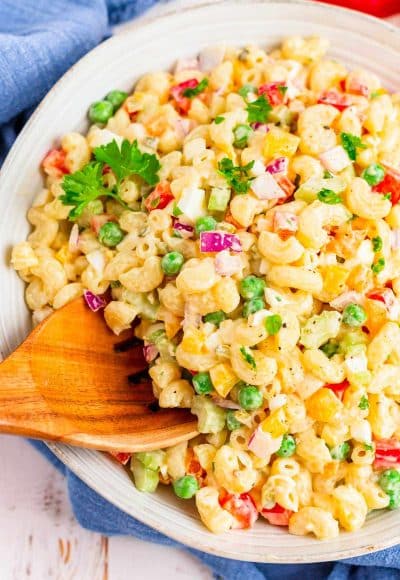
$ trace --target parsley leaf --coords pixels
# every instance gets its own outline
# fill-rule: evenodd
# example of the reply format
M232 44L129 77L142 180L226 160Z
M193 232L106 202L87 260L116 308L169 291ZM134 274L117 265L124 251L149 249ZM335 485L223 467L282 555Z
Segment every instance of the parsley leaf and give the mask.
M244 361L251 366L253 370L256 370L256 362L254 358L246 348L247 347L244 346L240 347L240 352L242 356Z
M246 109L248 113L248 123L258 122L263 123L267 122L269 114L272 109L272 107L269 102L263 94L254 101L248 104Z
M214 120L215 124L217 125L221 123L225 120L225 117L221 116L217 116Z
M136 139L132 144L125 138L120 147L115 140L107 144L94 149L94 155L97 160L109 165L117 178L119 184L122 179L134 174L141 177L150 185L154 185L158 183L159 179L157 172L162 167L155 154L144 153L140 151Z
M73 206L69 214L69 219L74 220L80 216L87 205L101 196L110 196L116 198L116 196L112 191L103 186L102 172L103 166L100 162L91 162L85 166L80 170L65 176L62 183L62 188L65 192L60 199L64 205Z
M332 205L337 204L342 202L342 200L340 196L335 192L329 189L322 189L317 195L318 200L324 203Z
M278 88L277 86L279 92L280 92L282 96L285 96L286 92L287 92L288 88L287 86L279 85L278 84Z
M188 98L192 98L196 96L202 92L206 89L209 83L208 79L204 78L201 82L198 83L196 87L192 88L188 88L183 91L183 96Z
M364 449L367 451L373 451L373 446L369 444L364 443Z
M254 94L258 93L257 92L257 88L254 86L250 84L245 84L238 90L238 94L247 100L249 93Z
M342 145L351 160L355 162L357 154L357 149L365 149L366 145L362 143L361 138L355 135L348 133L342 132L340 136Z
M228 183L237 194L244 194L248 192L253 177L249 177L249 172L254 164L254 160L244 166L234 166L232 160L226 157L219 162L218 167L219 173L224 176Z
M369 409L369 402L367 396L363 395L360 400L358 407L362 410L366 410Z

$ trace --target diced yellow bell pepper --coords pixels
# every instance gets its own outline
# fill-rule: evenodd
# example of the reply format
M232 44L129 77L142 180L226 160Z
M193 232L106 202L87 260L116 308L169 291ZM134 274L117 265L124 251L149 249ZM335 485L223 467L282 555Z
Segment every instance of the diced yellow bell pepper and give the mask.
M210 373L210 377L214 387L218 394L223 397L227 396L233 387L239 380L228 363L221 363L211 368Z
M181 343L181 348L188 353L193 354L203 354L205 347L205 337L204 333L197 329L192 328L185 332L183 339Z
M273 438L276 438L288 432L288 423L283 406L275 411L270 414L267 418L262 421L260 425L262 430L270 433Z
M343 407L342 403L330 388L321 388L308 398L305 403L308 415L317 421L324 422L332 422Z
M281 156L292 157L296 152L300 142L300 138L285 131L277 127L272 127L265 137L263 148L263 155L267 161L273 158Z
M64 244L56 254L55 256L57 260L63 264L64 264L71 261L73 257L69 251L68 246Z
M349 270L339 265L330 265L323 268L321 272L323 279L323 291L332 299L333 299L344 291L346 281L349 275Z

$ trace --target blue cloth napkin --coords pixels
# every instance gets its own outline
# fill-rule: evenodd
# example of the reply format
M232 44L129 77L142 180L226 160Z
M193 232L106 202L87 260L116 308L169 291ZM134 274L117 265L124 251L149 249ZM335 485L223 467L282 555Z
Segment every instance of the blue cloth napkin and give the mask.
M0 0L0 164L33 108L62 74L83 55L110 34L110 26L137 16L158 0ZM259 580L266 579L303 580L392 580L400 578L400 549L396 548L338 563L328 563L305 565L262 565L235 561L208 555L191 548L181 547L189 551L210 567L216 577L226 580ZM54 466L65 474L72 505L76 517L83 527L108 535L126 534L135 536L141 539L166 545L179 546L177 543L131 518L98 495L75 476L55 457L43 443L36 441L31 443L50 460Z

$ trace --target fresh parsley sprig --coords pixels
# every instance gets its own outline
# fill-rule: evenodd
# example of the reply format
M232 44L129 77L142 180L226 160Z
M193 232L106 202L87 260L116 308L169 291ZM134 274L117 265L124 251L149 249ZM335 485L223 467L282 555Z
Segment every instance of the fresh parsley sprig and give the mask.
M208 86L209 82L207 78L203 78L194 88L188 88L183 91L183 96L189 98L193 98L205 90Z
M119 183L125 178L131 175L137 175L141 177L150 185L154 185L159 182L158 172L161 166L155 154L144 153L140 151L136 139L132 144L125 138L120 147L115 140L103 146L94 149L94 155L97 161L107 164L113 171Z
M136 140L133 144L125 139L119 147L114 139L113 141L94 150L95 160L90 162L80 170L65 176L62 183L63 195L59 197L64 205L72 206L69 215L69 219L74 220L80 216L88 204L100 197L111 197L127 209L130 209L121 198L119 194L120 183L123 179L132 175L138 175L151 186L159 182L158 171L161 166L155 154L141 153ZM116 186L106 187L104 183L103 172L105 165L109 166L114 173L117 180Z
M249 172L252 168L254 164L254 160L243 166L234 166L232 160L226 157L219 162L218 167L219 173L224 176L226 180L236 194L243 194L247 193L254 178L249 176Z
M346 151L351 161L355 161L357 156L357 149L365 149L366 145L362 143L361 138L355 135L348 133L343 132L340 134L341 142L343 147Z
M248 115L248 123L266 123L268 119L269 113L273 110L271 105L264 95L260 95L255 101L248 103L246 108Z
M254 371L257 367L255 359L252 355L249 349L248 350L245 346L241 346L240 348L240 352L243 359Z

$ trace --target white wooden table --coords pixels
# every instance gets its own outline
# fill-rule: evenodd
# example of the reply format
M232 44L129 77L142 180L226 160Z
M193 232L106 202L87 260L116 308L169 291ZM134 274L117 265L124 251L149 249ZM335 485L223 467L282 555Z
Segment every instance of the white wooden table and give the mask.
M24 440L0 435L0 580L155 580L159 578L166 580L211 580L211 573L193 557L180 550L154 545L129 537L119 537L107 538L80 528L73 515L68 499L64 478ZM169 3L150 10L147 15L159 13L172 7ZM202 0L176 0L177 6L195 4ZM400 14L391 20L400 25Z
M211 580L211 573L193 557L180 550L150 544L128 537L116 537L108 538L82 529L74 518L68 499L64 477L24 440L8 436L0 436L0 580L151 580L159 578L166 580Z

